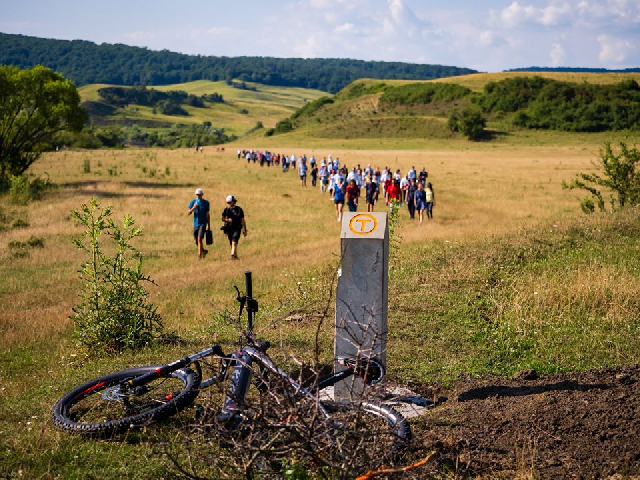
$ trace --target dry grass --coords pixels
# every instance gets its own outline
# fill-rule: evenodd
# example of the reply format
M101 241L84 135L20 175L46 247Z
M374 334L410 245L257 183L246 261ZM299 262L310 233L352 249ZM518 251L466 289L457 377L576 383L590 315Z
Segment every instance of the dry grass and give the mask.
M640 82L640 73L596 73L564 72L537 72L504 72L482 73L441 78L423 82L446 83L452 83L467 87L473 91L478 92L482 91L487 83L492 82L497 82L509 78L528 76L538 76L564 82L599 84L609 84L618 83L630 79L634 79ZM395 84L421 83L420 81L412 80L384 80L384 83ZM358 81L371 84L382 82L376 79L363 79Z
M0 301L0 327L3 347L31 342L68 329L70 308L76 302L79 283L76 273L82 258L70 241L80 230L68 213L96 196L103 206L114 205L114 217L119 220L129 212L146 231L137 246L146 256L144 268L159 285L150 288L153 302L158 305L168 327L179 331L201 325L229 299L232 284L241 280L243 270L253 269L256 278L270 284L290 273L301 274L320 265L337 261L340 225L335 221L333 203L318 190L300 187L297 175L236 160L234 146L221 153L207 147L201 156L190 150L69 151L47 154L33 166L35 175L47 172L60 189L45 200L23 207L1 206L29 223L30 227L0 232L0 251L2 283ZM543 221L578 214L577 194L561 191L561 180L570 180L577 171L586 171L597 154L598 146L562 147L475 147L470 144L466 150L452 151L445 149L397 151L274 147L277 152L323 156L331 154L346 163L406 169L426 167L436 192L435 219L421 226L408 220L407 212L402 210L400 235L405 243L424 242L437 238L452 241L500 234ZM186 207L196 187L202 187L212 204L212 227L215 231L215 241L206 260L198 261L191 237L191 218L186 216ZM246 212L250 236L240 241L240 262L229 262L227 241L217 230L225 196L233 192ZM45 249L33 249L27 258L13 258L7 244L13 240L24 241L32 236L45 238ZM82 173L85 159L90 161L91 173Z

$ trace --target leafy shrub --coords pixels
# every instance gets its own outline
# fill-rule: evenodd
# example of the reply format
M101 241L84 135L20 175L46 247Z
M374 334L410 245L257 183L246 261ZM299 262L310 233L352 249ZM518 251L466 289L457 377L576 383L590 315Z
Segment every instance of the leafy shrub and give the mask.
M471 90L465 87L459 85L442 83L443 84L429 83L416 83L387 88L380 98L380 102L392 105L409 105L426 104L438 101L443 102L456 100L464 97L470 94Z
M450 115L448 121L448 125L452 132L459 132L466 136L471 140L478 140L486 135L485 127L487 122L479 111L472 109L466 109L461 112L457 112L453 111Z
M277 123L275 128L274 131L275 134L280 134L289 132L293 130L294 128L292 123L290 119L287 118L282 120Z
M325 96L308 103L294 113L290 118L295 119L304 115L309 116L321 108L325 105L334 103L334 99L331 97Z
M534 77L517 77L487 84L484 93L473 99L485 113L494 113L505 112L514 113L513 122L515 126L537 129L549 129L580 132L596 132L636 128L640 127L640 109L636 108L640 100L640 85L633 79L610 85L578 84Z
M21 205L25 205L33 200L40 200L46 191L52 190L55 187L48 177L44 178L38 177L31 178L25 175L18 175L16 176L10 176L9 195L9 201L14 204Z
M96 199L91 199L90 205L83 204L80 210L72 210L72 216L84 226L85 230L80 238L73 239L77 248L87 254L87 260L83 262L79 271L80 278L84 283L81 303L73 307L72 319L75 325L75 336L79 343L91 353L112 353L138 349L151 343L156 335L161 333L163 328L161 317L154 306L147 301L148 293L141 283L146 282L154 283L152 279L142 273L142 255L130 242L142 234L141 228L135 228L135 222L130 215L125 215L121 228L111 218L112 206L101 209ZM116 246L112 257L104 253L101 239L103 235Z
M32 236L25 242L14 240L9 242L8 247L12 257L25 257L29 255L29 249L34 248L44 248L44 240L39 237Z
M595 211L596 204L600 211L605 210L605 199L599 187L603 187L610 192L610 203L613 211L628 205L632 206L640 204L640 151L636 148L630 148L621 141L618 154L613 149L608 141L600 152L599 165L595 165L603 174L593 173L589 174L581 173L569 184L563 183L563 188L573 189L578 188L588 191L591 195L583 200L581 204L582 209L586 214Z
M374 83L356 82L344 88L344 89L336 95L342 99L351 100L362 96L380 93L386 91L390 86L382 82Z
M16 219L12 224L12 228L24 228L29 227L30 224L22 219L18 218L20 219Z

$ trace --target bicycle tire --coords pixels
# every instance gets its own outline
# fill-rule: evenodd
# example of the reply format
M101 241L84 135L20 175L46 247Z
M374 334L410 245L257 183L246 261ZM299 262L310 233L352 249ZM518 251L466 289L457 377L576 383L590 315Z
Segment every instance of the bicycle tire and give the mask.
M52 420L55 426L67 432L96 436L110 436L137 427L141 427L176 414L191 404L198 394L201 378L197 373L188 368L181 368L164 377L152 380L146 384L133 395L116 398L119 394L116 388L121 382L155 371L160 365L155 365L118 371L92 380L74 389L59 400L53 409ZM109 394L113 398L104 398Z

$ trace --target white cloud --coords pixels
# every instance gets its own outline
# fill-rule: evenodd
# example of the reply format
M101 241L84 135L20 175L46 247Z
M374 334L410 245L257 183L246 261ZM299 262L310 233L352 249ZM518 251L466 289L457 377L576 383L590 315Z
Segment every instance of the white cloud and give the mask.
M550 66L555 67L566 66L566 53L564 47L558 43L554 43L551 48L550 57Z
M344 23L344 24L337 26L334 30L334 32L339 34L342 33L356 33L356 29L354 24L350 23Z
M539 20L542 25L547 26L555 26L571 21L572 12L571 6L567 3L558 6L556 5L550 5L540 10Z
M626 61L629 53L638 47L628 40L614 38L608 35L601 35L597 37L600 44L599 60L604 64L620 64Z
M551 27L570 23L575 13L574 10L569 3L559 3L555 2L551 4L541 8L530 5L521 5L518 1L514 1L513 3L499 12L491 12L491 17L495 25L500 27L513 29L529 25L539 25L547 27Z
M511 5L499 12L497 20L501 25L507 28L515 28L535 17L535 9L531 6L522 6L515 0Z

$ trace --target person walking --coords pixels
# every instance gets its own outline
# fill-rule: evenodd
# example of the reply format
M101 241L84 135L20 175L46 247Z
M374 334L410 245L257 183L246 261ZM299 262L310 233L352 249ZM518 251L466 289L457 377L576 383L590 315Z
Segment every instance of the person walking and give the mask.
M346 192L347 204L350 212L357 212L358 201L360 194L360 190L355 179L351 179L347 187Z
M386 192L386 202L390 209L390 213L392 216L401 204L402 200L402 190L400 189L399 180L393 180Z
M342 218L344 204L345 200L345 196L343 188L343 181L341 178L335 186L332 194L335 206L337 219L338 222L341 222Z
M426 193L422 182L417 182L417 189L414 194L415 208L418 213L419 223L422 224L423 222L424 211L426 210L427 206L426 197Z
M431 182L428 182L425 190L426 200L426 207L427 217L432 220L433 217L433 208L435 205L435 196Z
M320 167L319 172L320 181L321 185L321 193L325 193L328 190L329 186L329 171L323 159L323 163Z
M189 203L187 215L194 214L193 231L193 235L198 251L198 258L201 259L205 257L209 250L204 249L203 240L206 230L210 229L210 205L208 201L203 198L203 190L199 188L195 190L196 198Z
M311 167L311 170L310 172L312 187L316 187L317 185L318 172L319 170L315 161ZM311 158L314 159L314 157Z
M413 220L415 217L416 206L415 201L415 193L417 190L417 183L416 179L411 179L407 187L406 192L405 202L406 201L410 217Z
M237 199L232 195L226 196L227 207L222 211L223 231L228 237L231 248L230 258L233 260L237 260L237 248L241 233L246 237L247 233L247 228L244 213L241 207L237 206Z
M378 185L374 177L367 177L365 185L366 195L367 212L374 212L374 206L378 199L379 191Z
M299 175L301 183L301 186L306 187L307 169L306 161L302 157L299 162L298 171L299 169Z

